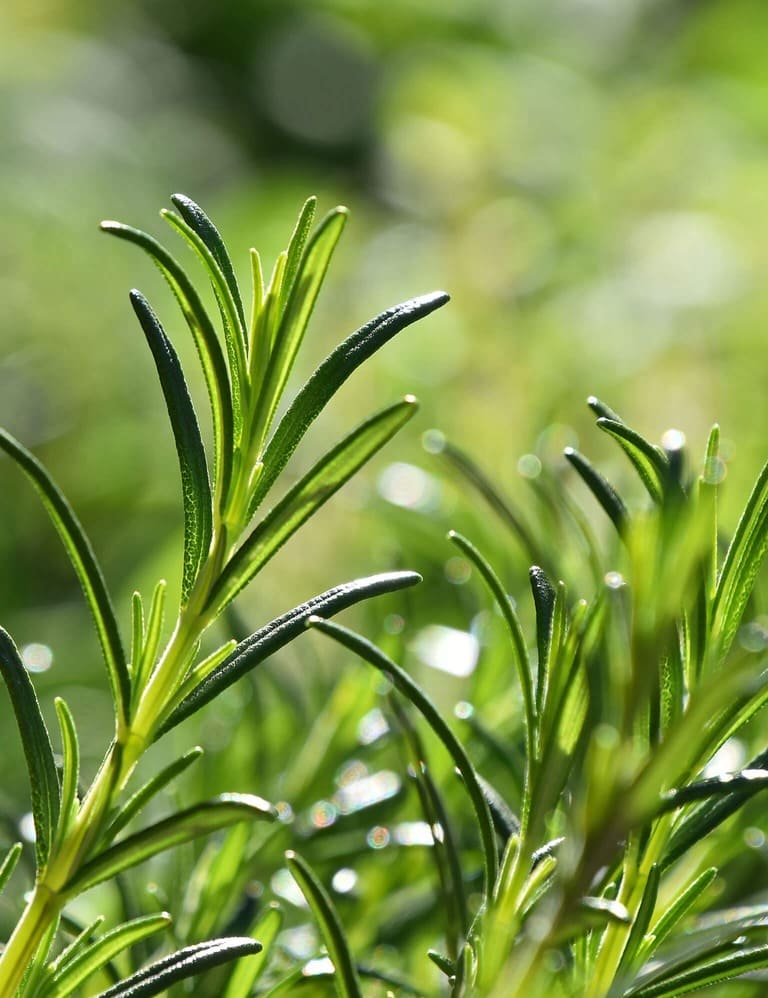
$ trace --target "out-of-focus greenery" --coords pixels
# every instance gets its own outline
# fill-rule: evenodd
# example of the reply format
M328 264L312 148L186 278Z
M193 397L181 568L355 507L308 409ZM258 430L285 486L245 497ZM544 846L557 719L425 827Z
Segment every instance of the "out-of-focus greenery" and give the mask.
M135 254L98 236L100 218L142 219L173 190L187 191L211 211L241 264L253 244L269 259L305 195L317 192L325 208L341 200L352 209L352 221L309 335L301 374L369 315L412 294L445 286L454 302L375 359L357 383L383 400L413 390L422 402L421 424L393 443L368 477L346 489L317 529L279 557L283 583L249 593L240 609L249 627L342 578L402 563L423 571L433 585L415 596L421 620L465 627L475 599L440 575L461 581L465 572L440 537L471 504L408 465L437 474L439 466L419 449L419 431L437 425L521 497L518 459L531 450L551 461L589 425L582 398L595 392L653 438L675 422L700 454L710 423L719 421L738 458L725 487L723 521L740 505L765 455L763 337L768 305L768 63L764 57L768 12L761 0L516 0L394 1L145 0L108 4L87 0L5 1L0 15L0 422L43 457L80 513L118 595L124 621L131 590L168 573L181 531L172 438L158 434L163 404L125 295L136 284L172 324L172 304L161 280ZM53 648L53 666L38 683L46 710L55 690L72 702L89 766L105 744L110 717L77 585L24 482L2 461L0 499L1 620L22 645L34 642ZM26 797L22 771L4 765L0 809L11 817ZM358 410L354 395L342 393L318 431L334 439ZM232 720L248 711L248 692L199 735L226 745ZM405 510L386 520L379 514L392 498L430 513L417 521ZM267 751L269 738L250 732L234 745L235 758L250 758L253 738ZM590 451L610 474L624 471L606 443ZM465 694L458 681L443 705ZM522 570L509 586L524 588Z

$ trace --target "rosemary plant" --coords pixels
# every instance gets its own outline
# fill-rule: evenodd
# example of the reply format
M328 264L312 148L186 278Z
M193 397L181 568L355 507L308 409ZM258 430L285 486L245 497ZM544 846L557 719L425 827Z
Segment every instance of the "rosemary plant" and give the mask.
M493 730L475 713L473 751L495 761L491 773L471 761L470 754L422 688L377 646L334 622L314 617L309 622L385 674L446 749L465 788L482 857L482 903L473 914L466 893L475 871L432 778L423 747L405 727L425 821L440 832L433 844L444 936L443 948L429 951L451 996L561 996L567 998L669 998L748 975L739 994L761 996L766 986L768 904L759 895L752 903L718 909L714 881L735 850L726 846L730 829L750 800L768 784L765 725L755 724L768 698L764 644L736 641L768 546L768 466L762 471L722 557L717 498L724 472L717 425L709 437L700 475L689 476L682 434L672 432L654 446L601 401L589 399L599 427L619 444L637 474L646 501L629 505L583 454L568 448L565 457L607 516L616 539L606 559L560 477L537 483L531 511L515 509L472 459L442 440L435 448L485 498L526 554L537 553L549 566L529 569L534 631L527 639L520 614L528 608L512 600L489 558L465 537L452 532L449 538L486 587L504 624L519 700L519 729ZM583 595L573 598L557 575L568 535L587 556L580 579ZM753 761L734 771L718 771L716 754L738 735L756 746ZM514 798L501 795L494 782L511 776L519 791ZM339 993L362 994L351 985Z
M66 905L78 895L167 849L237 823L275 820L275 808L260 796L229 794L192 805L138 831L125 832L147 803L199 758L198 748L174 760L140 788L129 790L131 776L146 748L300 633L311 615L329 616L371 596L413 585L419 577L413 572L394 572L341 584L278 617L238 644L229 639L210 655L201 656L201 637L300 526L413 416L417 405L410 395L369 418L319 459L265 514L259 511L312 422L355 369L398 332L443 304L448 296L438 292L390 308L344 340L317 369L277 421L278 408L328 266L347 218L344 208L333 209L313 230L315 198L305 203L286 251L280 254L267 284L258 253L251 251L252 305L247 316L234 269L219 233L198 204L178 194L162 216L195 256L212 286L219 312L217 322L208 314L191 278L167 249L147 233L116 222L103 222L102 230L143 249L166 277L195 343L208 392L213 430L212 462L207 455L179 359L158 318L139 291L131 291L130 300L155 361L178 453L184 514L183 570L180 598L171 602L161 581L148 600L134 593L128 650L92 546L68 502L41 463L8 433L0 430L0 446L31 480L61 539L83 589L101 645L114 707L115 733L93 782L81 795L77 730L65 701L56 699L63 763L59 769L33 687L10 635L0 630L0 667L17 721L29 775L35 832L36 878L23 912L0 957L0 995L39 998L81 993L116 956L165 930L171 918L165 913L140 916L107 931L91 924L65 946L59 931ZM261 942L249 937L226 937L196 943L162 956L103 991L103 998L158 994L180 979L260 950ZM17 842L0 865L0 888L7 883L23 847ZM229 987L229 998L250 993L247 976ZM289 859L310 884L313 876L299 856ZM163 617L169 611L173 624L164 641Z

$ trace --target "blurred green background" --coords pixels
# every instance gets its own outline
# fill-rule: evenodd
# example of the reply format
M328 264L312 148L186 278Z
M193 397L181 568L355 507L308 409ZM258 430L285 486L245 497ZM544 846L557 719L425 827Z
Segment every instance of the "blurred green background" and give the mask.
M435 425L487 467L515 498L524 496L517 461L529 451L556 463L563 444L574 441L619 479L625 468L592 427L583 399L594 392L654 440L671 425L683 429L698 455L712 421L720 422L731 462L724 511L737 509L767 454L765 335L768 306L768 12L763 0L350 0L121 0L4 0L0 14L0 422L45 460L82 516L126 620L130 592L177 575L181 521L174 451L151 361L127 301L128 288L137 285L155 304L194 376L193 352L169 294L146 258L96 231L101 218L117 218L172 241L155 213L177 189L200 201L221 229L246 281L248 246L255 245L272 265L307 194L319 194L321 210L343 202L353 212L295 374L296 385L343 336L392 303L441 286L452 294L452 304L394 341L345 388L296 458L295 471L376 406L412 391L423 402L419 418L284 552L240 604L250 626L343 579L402 564L457 582L465 577L441 536L472 504L440 481L441 467L419 447L422 432ZM27 484L7 460L0 463L0 618L19 643L51 647L54 659L38 683L47 710L54 692L64 692L84 730L86 756L101 753L111 724L96 644L72 572ZM441 597L438 583L422 600L422 620L467 627L464 596ZM25 794L23 773L8 766L0 792L2 813L15 814Z

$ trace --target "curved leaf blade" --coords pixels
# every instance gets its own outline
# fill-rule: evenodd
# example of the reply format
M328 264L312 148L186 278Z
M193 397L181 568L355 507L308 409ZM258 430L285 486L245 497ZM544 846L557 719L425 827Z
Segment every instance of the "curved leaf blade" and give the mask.
M184 515L184 555L181 605L185 605L200 568L208 553L212 535L212 502L206 457L197 419L178 357L159 321L142 295L135 290L130 293L131 302L150 346L160 380L173 431L179 462L182 484Z
M200 746L196 746L178 758L173 760L135 792L121 808L112 820L104 836L104 841L112 841L116 836L148 803L154 797L179 776L203 754L203 750Z
M95 885L168 849L242 820L275 819L276 813L269 803L254 795L225 794L182 811L128 837L84 864L64 889L65 895L74 896Z
M759 476L742 514L725 558L718 580L713 604L711 633L718 646L719 656L724 657L732 644L756 579L758 571L768 549L768 463Z
M45 867L54 838L60 807L60 794L58 778L50 739L33 686L17 649L7 632L0 628L0 672L7 687L21 737L31 788L31 801L36 837L35 843L38 873Z
M329 955L335 969L334 980L340 998L362 998L362 991L354 960L350 951L346 934L333 904L327 892L307 862L296 852L290 850L285 854L286 864L308 902L320 927Z
M79 580L94 621L101 645L119 718L126 719L130 697L130 678L117 622L105 581L90 543L72 508L43 465L20 442L0 428L0 446L21 468L35 487L68 555Z
M658 505L663 502L665 482L669 479L669 460L661 449L654 446L638 433L622 422L604 417L597 418L596 425L615 439L629 459L653 501Z
M0 864L0 895L14 871L23 850L22 842L15 842L8 851Z
M72 993L89 978L127 948L168 927L173 921L168 913L163 913L140 917L122 925L106 933L86 948L79 951L69 960L62 964L54 975L50 989L46 992L47 998L65 998Z
M319 460L263 519L243 543L226 567L212 589L206 609L217 616L292 535L394 435L417 411L417 401L410 395L375 415L355 429Z
M248 517L251 518L290 458L311 424L338 390L358 367L398 333L443 305L450 299L444 292L435 292L405 302L387 310L374 318L349 336L322 362L296 396L278 425L265 450L263 457L264 468L250 503Z
M242 299L232 263L225 244L217 228L200 206L189 197L181 193L171 195L170 200L179 211L184 220L200 237L211 253L219 267L228 287L243 329L245 329L245 316Z
M235 442L239 443L242 426L243 399L247 390L248 376L246 332L234 298L218 262L198 233L182 217L165 209L160 212L162 218L180 234L201 262L209 278L215 294L223 324L224 334L230 369Z
M253 420L257 450L260 450L267 435L305 332L334 250L339 240L347 218L347 209L338 206L326 216L309 239L305 248L279 322Z
M258 937L263 947L258 953L240 960L231 975L223 998L250 998L254 987L266 967L273 944L282 926L283 920L283 913L277 905L270 905L264 914L259 916L251 930L253 935Z
M593 494L614 525L620 536L624 536L628 520L628 512L623 502L616 491L585 457L573 448L569 447L564 450L564 456L576 471Z
M225 689L303 632L309 616L331 616L366 599L411 586L422 580L417 573L404 571L387 573L359 579L334 587L276 618L239 644L225 662L205 677L197 688L183 699L170 713L158 728L156 739L197 711Z
M261 948L261 943L246 937L229 937L191 945L157 961L99 995L98 998L150 998L160 994L177 982L194 977L206 970L258 952Z
M229 486L233 449L233 402L226 362L214 327L193 284L179 263L156 239L141 230L113 221L103 221L101 230L142 248L156 265L167 282L180 308L192 335L201 365L211 405L214 437L215 469L218 497L224 496Z
M78 801L77 797L79 774L79 744L74 720L67 704L63 699L56 697L55 706L62 736L63 760L63 772L61 790L61 799L58 836L63 837L67 832L76 812Z
M309 625L328 635L384 674L401 694L406 697L424 718L448 752L462 777L475 813L483 851L486 894L490 896L498 871L498 861L493 823L488 804L474 768L465 750L421 687L402 669L373 644L343 626L313 615L308 621Z

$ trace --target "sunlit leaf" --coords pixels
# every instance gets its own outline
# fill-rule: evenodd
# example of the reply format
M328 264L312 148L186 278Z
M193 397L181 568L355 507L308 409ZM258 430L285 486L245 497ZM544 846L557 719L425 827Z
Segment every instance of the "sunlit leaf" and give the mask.
M264 452L263 469L249 506L248 518L251 518L293 453L309 427L331 398L358 367L398 333L413 323L426 316L447 302L449 297L443 292L436 292L403 303L387 310L350 335L319 366L297 395L280 421Z
M274 943L283 923L283 913L277 905L273 904L254 921L250 934L261 942L263 948L257 953L239 960L230 977L223 998L249 998L253 993L253 989L266 968Z
M128 837L84 864L65 887L63 893L67 896L74 896L98 883L142 862L163 851L243 820L265 819L274 820L276 813L270 804L257 796L242 794L226 794L177 813Z
M73 955L56 969L47 998L65 998L72 993L107 963L127 948L168 927L172 921L170 915L163 913L141 917L107 932L90 945Z
M0 447L16 461L35 486L67 552L82 587L96 626L109 675L113 696L119 715L125 719L130 699L130 677L117 623L105 582L89 541L68 502L42 464L11 435L0 429Z
M242 937L230 937L191 945L159 960L99 995L98 998L150 998L160 994L177 982L189 979L209 969L258 952L262 945L253 939Z
M489 808L473 766L466 752L429 698L421 688L410 676L373 644L346 628L317 616L312 616L308 622L311 626L330 636L387 676L399 692L408 699L424 718L450 755L462 777L474 809L482 845L486 883L485 888L489 894L496 879L498 864L494 828Z
M23 847L21 842L16 842L10 848L0 863L0 892L1 894L15 869L22 852Z
M35 827L35 842L38 872L45 867L52 846L60 808L60 792L58 778L50 739L33 686L17 649L7 632L0 628L0 672L8 690L21 737L30 782L32 811Z
M595 497L614 525L620 536L624 534L628 520L628 512L622 500L613 488L606 480L592 465L587 459L572 447L567 447L564 452L565 457L574 468Z
M304 631L307 619L312 615L331 616L366 599L414 585L422 579L416 572L392 572L360 579L337 586L296 607L267 624L237 646L225 662L203 679L199 686L176 706L159 726L156 737L165 733L206 704L221 692Z
M55 705L62 737L63 755L63 766L61 790L61 802L59 822L59 836L63 837L67 832L76 812L78 802L77 798L79 774L79 744L73 717L64 699L56 698Z
M155 361L171 423L180 465L184 514L184 557L182 587L182 606L186 603L202 563L208 554L212 533L212 502L206 457L195 412L177 355L158 320L145 299L136 291L131 291L131 302L147 339Z
M195 288L182 267L158 241L143 231L112 221L106 221L101 224L102 230L139 246L149 255L167 281L177 301L192 334L201 364L211 404L216 462L217 495L224 495L229 485L232 458L234 430L233 423L234 402L232 398L227 367L216 332Z
M345 931L327 892L307 862L298 854L292 850L285 853L286 864L299 886L316 918L335 971L334 982L340 998L362 998L362 990Z
M364 422L320 459L257 525L222 572L209 597L208 608L217 614L240 592L280 547L416 413L417 405L414 397L408 396Z

